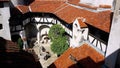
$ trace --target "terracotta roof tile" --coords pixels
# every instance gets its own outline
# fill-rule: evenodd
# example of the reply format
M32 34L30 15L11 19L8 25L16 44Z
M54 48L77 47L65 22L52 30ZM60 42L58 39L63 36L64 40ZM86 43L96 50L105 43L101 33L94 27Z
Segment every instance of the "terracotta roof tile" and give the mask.
M109 5L104 5L102 4L98 6L101 8L111 8L111 6Z
M84 9L80 9L69 5L64 2L58 1L35 1L30 5L30 9L33 10L30 12L41 12L52 13L54 14L63 20L70 24L73 23L74 20L78 17L82 17L86 18L86 22L84 23L87 23L93 26L106 32L109 32L110 30L111 15L111 11L110 10L101 12L92 12ZM17 6L19 10L23 12L24 13L28 11L29 11L28 7L24 6ZM74 1L77 2L79 1Z
M18 9L19 9L19 11L23 13L23 14L27 12L29 12L29 10L28 6L20 5L15 7Z
M52 11L53 11L57 8L63 4L64 4L64 2L60 2L54 1L55 2L49 1L36 1L34 2L30 5L30 6L32 10L32 12L47 12L52 13ZM49 6L49 7L48 8L48 6Z
M80 1L81 0L68 0L69 3L78 4Z
M76 57L76 61L77 60L80 65L81 63L81 67L82 66L85 68L101 68L101 67L104 62L104 56L98 52L93 48L87 44L83 44L82 46L75 48L70 48L65 52L51 65L50 66L49 68L56 68L54 67L59 68L80 68L70 59L70 55L72 55L75 59Z
M7 44L6 48L7 52L19 52L19 48L17 44L11 41L7 40Z
M78 19L79 23L81 28L87 27L87 26L84 22L83 23L81 19Z
M106 32L109 32L110 28L111 15L111 11L107 11L99 12L97 13L88 11L83 9L79 9L71 6L67 6L67 7L60 11L56 13L56 15L68 23L73 23L73 22L77 17L81 17L86 18L86 23L87 23L93 26L102 30ZM106 28L103 28L104 27Z

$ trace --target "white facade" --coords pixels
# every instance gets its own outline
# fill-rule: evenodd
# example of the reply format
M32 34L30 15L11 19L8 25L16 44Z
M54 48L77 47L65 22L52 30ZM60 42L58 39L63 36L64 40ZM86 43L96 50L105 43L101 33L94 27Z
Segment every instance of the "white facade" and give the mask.
M112 7L113 1L114 0L80 0L80 4L81 3L87 4L93 6L106 5L111 5Z
M81 43L82 43L84 39L83 35L82 30L78 21L78 19L76 19L73 23L73 27L72 31L73 35L72 33L72 39L70 39L70 46L73 47L79 47Z
M115 68L115 66L117 59L118 54L120 47L120 0L116 0L115 8L113 18L111 29L109 38L107 51L106 56L105 62L106 66L108 66L110 68Z
M0 19L1 17L0 23L1 23L3 27L4 28L0 30L0 36L8 40L11 40L10 29L9 25L9 21L8 21L10 17L10 10L7 3L5 3L3 8L0 8L0 15L1 13Z

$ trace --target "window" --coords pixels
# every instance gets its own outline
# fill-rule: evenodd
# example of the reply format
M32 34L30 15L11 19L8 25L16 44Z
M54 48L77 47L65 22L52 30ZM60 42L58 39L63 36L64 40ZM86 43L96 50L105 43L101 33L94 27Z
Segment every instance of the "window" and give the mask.
M0 8L3 8L4 6L3 2L0 2Z
M77 26L79 25L75 24L76 27L79 27Z
M0 25L0 29L4 28L3 27L1 23Z

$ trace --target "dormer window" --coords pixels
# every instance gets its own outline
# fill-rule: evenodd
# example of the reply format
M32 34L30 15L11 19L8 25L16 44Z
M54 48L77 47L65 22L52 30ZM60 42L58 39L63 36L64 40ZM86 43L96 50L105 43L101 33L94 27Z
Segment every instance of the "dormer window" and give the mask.
M75 23L75 27L78 27L77 23L76 25Z

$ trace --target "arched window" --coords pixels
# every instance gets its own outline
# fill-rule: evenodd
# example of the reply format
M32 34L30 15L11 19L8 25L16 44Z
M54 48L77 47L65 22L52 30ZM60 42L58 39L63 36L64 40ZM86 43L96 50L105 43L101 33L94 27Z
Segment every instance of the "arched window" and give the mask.
M77 23L76 25L75 23L75 27L78 27Z

